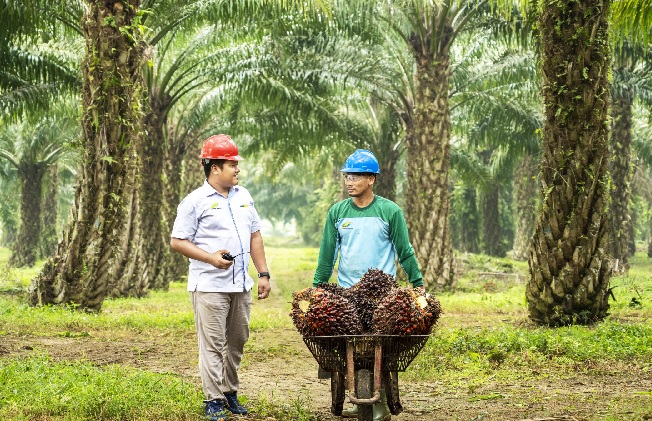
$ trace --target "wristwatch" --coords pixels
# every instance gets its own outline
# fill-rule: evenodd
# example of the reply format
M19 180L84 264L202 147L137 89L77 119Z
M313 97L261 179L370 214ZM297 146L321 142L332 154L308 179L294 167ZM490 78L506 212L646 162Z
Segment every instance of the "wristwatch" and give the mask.
M268 277L266 278L271 279L270 273L268 272L261 272L263 273L259 273L258 276L259 278L264 277Z

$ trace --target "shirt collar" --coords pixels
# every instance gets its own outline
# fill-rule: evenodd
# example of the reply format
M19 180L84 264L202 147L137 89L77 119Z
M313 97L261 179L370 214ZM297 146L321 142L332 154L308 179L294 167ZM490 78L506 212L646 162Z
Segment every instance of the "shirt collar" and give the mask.
M205 195L206 196L210 196L214 194L220 194L207 182L209 181L205 180L203 186L201 187L202 191ZM239 187L237 185L232 187L233 188L229 190L229 195L235 194L239 191Z

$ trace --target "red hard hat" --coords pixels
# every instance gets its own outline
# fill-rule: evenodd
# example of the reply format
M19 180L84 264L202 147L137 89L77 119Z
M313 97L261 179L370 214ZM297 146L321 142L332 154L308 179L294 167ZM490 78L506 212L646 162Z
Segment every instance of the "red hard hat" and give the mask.
M238 148L231 138L225 134L217 134L219 135L214 135L206 139L202 147L201 154L202 164L206 158L206 160L211 159L219 159L239 161L244 159L238 155Z

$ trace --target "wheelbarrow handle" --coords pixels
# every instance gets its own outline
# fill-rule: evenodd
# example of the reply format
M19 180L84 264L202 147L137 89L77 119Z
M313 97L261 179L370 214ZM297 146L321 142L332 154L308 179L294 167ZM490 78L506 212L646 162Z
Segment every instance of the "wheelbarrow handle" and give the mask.
M346 357L347 379L349 391L349 399L352 404L372 404L380 402L380 391L382 367L382 347L380 342L375 343L374 374L374 385L373 383L374 397L367 399L358 399L355 393L355 372L353 350L353 340L348 340L346 344Z
M354 404L358 405L365 404L375 404L379 402L380 400L380 393L379 391L375 391L373 397L368 399L359 399L355 397L355 393L351 392L349 395L349 401Z

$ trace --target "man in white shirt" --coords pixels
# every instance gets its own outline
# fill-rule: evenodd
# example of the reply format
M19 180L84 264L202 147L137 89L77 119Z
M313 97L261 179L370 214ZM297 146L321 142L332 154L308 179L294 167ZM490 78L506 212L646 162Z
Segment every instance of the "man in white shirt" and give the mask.
M237 393L239 386L238 370L249 334L250 311L252 303L251 292L254 282L247 272L250 256L258 272L258 299L266 299L271 291L269 270L266 261L260 221L251 196L245 188L238 186L238 162L242 159L235 144L229 136L222 134L212 136L205 141L202 149L201 160L206 177L203 185L191 193L180 203L171 236L171 248L189 258L188 290L191 294L198 339L200 372L205 396L206 414L213 421L226 420L226 410L239 415L247 414L247 410L238 402Z

